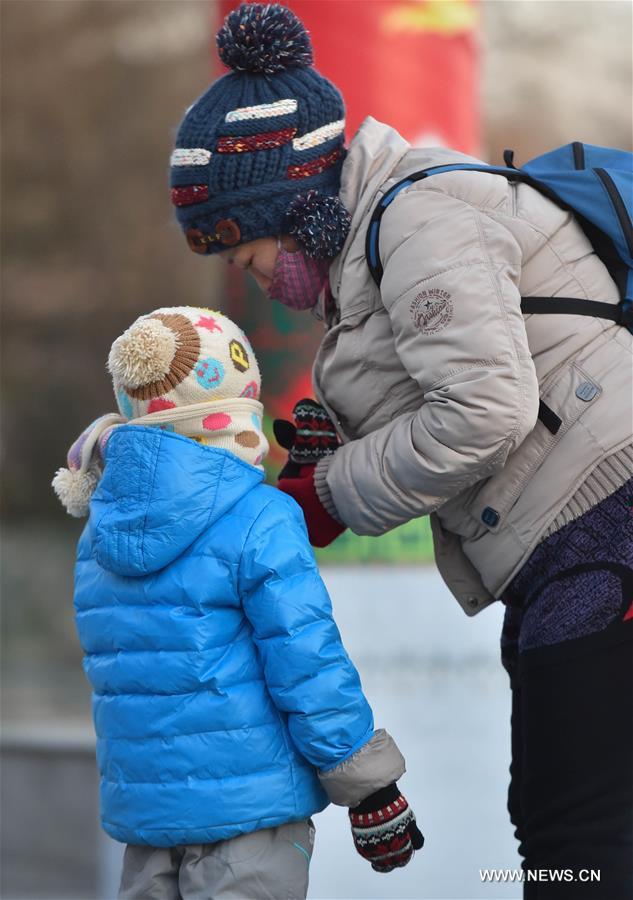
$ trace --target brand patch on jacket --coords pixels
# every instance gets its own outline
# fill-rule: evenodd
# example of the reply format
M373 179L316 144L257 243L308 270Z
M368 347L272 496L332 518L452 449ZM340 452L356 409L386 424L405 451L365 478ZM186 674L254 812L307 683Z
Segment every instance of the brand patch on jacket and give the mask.
M424 334L434 334L445 328L453 318L453 307L450 294L444 290L433 288L419 293L411 303L410 312L414 325Z

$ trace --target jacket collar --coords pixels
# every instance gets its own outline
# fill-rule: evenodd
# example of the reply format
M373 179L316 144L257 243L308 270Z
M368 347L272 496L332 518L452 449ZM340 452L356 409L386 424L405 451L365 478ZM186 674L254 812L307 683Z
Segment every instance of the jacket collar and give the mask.
M330 269L330 282L336 293L347 252L355 238L358 228L364 224L369 207L374 203L377 192L403 157L410 149L410 144L394 129L369 116L363 122L349 145L341 176L340 198L352 217L350 229L346 242L341 252L334 261Z

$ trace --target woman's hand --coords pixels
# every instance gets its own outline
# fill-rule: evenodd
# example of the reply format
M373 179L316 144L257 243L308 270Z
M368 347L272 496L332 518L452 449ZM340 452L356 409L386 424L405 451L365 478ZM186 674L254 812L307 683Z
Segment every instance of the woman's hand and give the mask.
M327 546L345 530L345 526L337 520L325 509L318 496L314 481L316 465L322 459L335 453L339 443L335 428L325 409L313 400L305 399L296 403L293 412L294 424L286 420L275 420L272 427L279 445L289 450L289 459L279 475L278 488L293 497L303 510L311 545L318 547Z

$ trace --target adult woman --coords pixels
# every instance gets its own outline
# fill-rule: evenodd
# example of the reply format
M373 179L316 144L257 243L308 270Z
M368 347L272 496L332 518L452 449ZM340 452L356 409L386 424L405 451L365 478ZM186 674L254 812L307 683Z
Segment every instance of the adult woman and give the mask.
M280 483L302 505L313 544L327 544L346 526L357 533L378 535L414 517L431 513L437 565L460 605L472 615L499 598L508 604L502 647L514 694L511 808L527 870L543 868L601 869L601 882L527 883L526 897L632 897L633 789L627 768L633 746L630 591L633 556L630 401L632 337L626 329L605 320L580 316L522 316L521 296L564 296L618 303L618 289L574 218L535 190L486 172L448 172L410 184L385 210L380 231L381 287L372 280L365 253L366 235L375 206L402 178L428 166L473 161L451 150L412 149L394 130L369 118L343 151L343 103L335 88L311 68L311 49L300 23L284 8L246 5L229 16L218 36L221 57L233 69L194 104L181 124L172 169L173 198L190 245L196 252L222 252L231 263L250 270L267 294L295 306L319 304L328 329L313 366L315 395L334 421L343 445ZM596 699L590 724L584 711L588 691ZM566 709L565 729L555 726Z

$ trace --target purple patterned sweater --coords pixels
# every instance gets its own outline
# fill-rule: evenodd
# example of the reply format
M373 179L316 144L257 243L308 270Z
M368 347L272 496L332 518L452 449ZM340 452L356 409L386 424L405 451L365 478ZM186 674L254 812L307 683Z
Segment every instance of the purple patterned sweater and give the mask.
M548 537L539 544L501 597L506 608L501 640L501 651L503 664L510 671L517 654L530 649L581 637L603 629L616 620L633 617L633 597L630 593L633 582L633 477L604 500Z

